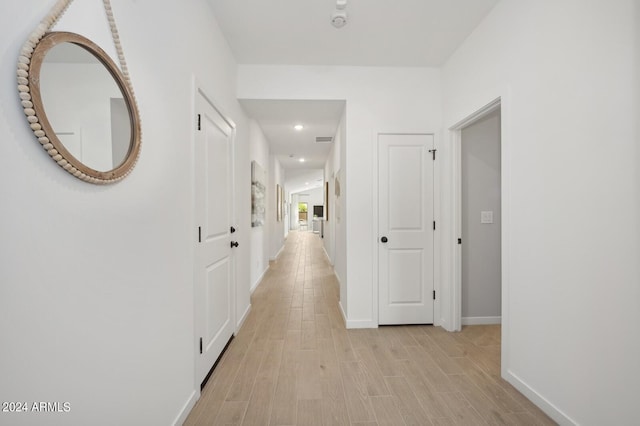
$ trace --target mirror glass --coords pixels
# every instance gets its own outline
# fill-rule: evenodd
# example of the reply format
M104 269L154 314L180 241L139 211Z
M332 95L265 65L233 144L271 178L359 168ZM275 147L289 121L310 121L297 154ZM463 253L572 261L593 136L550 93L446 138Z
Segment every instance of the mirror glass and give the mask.
M46 53L41 65L39 78L40 94L46 115L54 133L70 154L86 166L96 171L105 172L115 169L123 163L129 154L133 138L129 110L122 91L107 68L90 52L79 45L69 42L64 42L53 46Z

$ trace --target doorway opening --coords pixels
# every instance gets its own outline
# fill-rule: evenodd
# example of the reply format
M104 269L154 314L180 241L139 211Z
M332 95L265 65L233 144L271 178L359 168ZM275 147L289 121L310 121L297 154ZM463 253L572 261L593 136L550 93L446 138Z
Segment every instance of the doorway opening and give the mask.
M305 202L299 202L298 205L298 214L299 230L308 230L308 204Z
M501 324L501 212L500 113L499 108L461 129L461 149L460 153L461 173L460 191L461 210L460 214L461 224L461 317L462 325Z
M457 245L454 256L453 323L453 329L460 330L463 325L502 324L502 296L503 292L502 247L504 224L502 218L503 205L502 142L502 121L501 100L498 98L451 128L453 139L455 221L454 232L457 239Z

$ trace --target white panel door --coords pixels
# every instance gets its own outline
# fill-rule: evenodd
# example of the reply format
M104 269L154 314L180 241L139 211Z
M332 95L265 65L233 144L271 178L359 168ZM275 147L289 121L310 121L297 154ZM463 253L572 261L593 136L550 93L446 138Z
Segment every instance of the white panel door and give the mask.
M234 313L233 308L235 289L233 269L231 224L232 188L232 143L233 129L204 96L199 91L196 100L196 111L198 119L198 128L195 134L195 221L196 225L195 270L195 320L196 342L196 378L200 384L205 378L234 332Z
M433 324L433 301L434 221L433 192L434 162L431 151L434 143L432 135L398 134L379 134L378 139L379 157L379 233L378 237L379 269L379 324Z

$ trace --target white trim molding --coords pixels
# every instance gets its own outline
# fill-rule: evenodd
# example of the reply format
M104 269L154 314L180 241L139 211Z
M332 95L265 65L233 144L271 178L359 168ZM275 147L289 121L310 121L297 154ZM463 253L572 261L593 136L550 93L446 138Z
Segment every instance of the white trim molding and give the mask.
M578 423L550 402L527 384L510 370L506 370L506 374L503 374L503 378L512 385L527 398L553 419L561 425L578 425Z
M280 255L284 249L285 247L283 244L282 246L276 254L275 256L269 258L269 261L276 261L277 259Z
M462 317L461 321L462 325L487 325L500 324L502 323L501 316L488 316L484 317Z
M183 406L178 415L172 424L175 426L179 426L184 424L188 416L193 408L200 397L200 393L199 389L193 391L190 396L186 402Z
M234 335L238 333L248 316L251 311L253 305L249 304L239 320L236 325L236 327Z
M269 269L269 267L267 267L258 278L255 283L251 286L250 290L250 294L252 295L260 284L261 284L266 274Z

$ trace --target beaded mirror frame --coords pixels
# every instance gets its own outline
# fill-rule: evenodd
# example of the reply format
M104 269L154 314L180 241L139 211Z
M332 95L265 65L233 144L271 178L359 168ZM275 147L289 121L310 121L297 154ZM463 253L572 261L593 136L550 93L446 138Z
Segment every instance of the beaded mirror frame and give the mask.
M53 160L61 167L74 176L86 182L97 184L105 184L117 182L127 176L136 164L141 149L141 127L137 104L128 72L109 0L103 1L120 64L120 69L101 48L86 38L77 34L65 32L49 32L73 0L59 0L49 13L31 34L20 52L17 69L18 90L22 106L30 127L38 141ZM73 156L56 135L47 117L40 93L40 69L46 53L52 48L61 43L72 43L83 48L93 55L108 71L120 89L128 111L131 131L129 149L124 161L112 170L100 171L92 169Z

